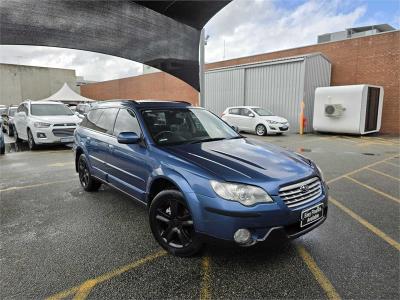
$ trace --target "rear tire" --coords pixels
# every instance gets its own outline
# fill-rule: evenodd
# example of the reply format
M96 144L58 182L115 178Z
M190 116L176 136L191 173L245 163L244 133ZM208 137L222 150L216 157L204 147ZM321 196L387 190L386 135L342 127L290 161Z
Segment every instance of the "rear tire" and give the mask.
M170 253L176 256L185 257L192 256L197 253L202 249L203 244L199 236L194 230L193 219L191 213L181 192L174 190L165 190L156 195L150 206L149 217L150 226L154 237L161 246Z
M28 138L28 142L30 150L34 150L37 149L37 145L34 140L33 135L30 129L29 128L27 132Z
M98 191L101 186L102 183L91 175L86 158L84 154L79 155L78 164L78 170L79 178L81 185L85 191L90 192Z
M257 124L255 131L258 136L263 136L267 134L267 130L265 126L263 124L259 124L258 126Z

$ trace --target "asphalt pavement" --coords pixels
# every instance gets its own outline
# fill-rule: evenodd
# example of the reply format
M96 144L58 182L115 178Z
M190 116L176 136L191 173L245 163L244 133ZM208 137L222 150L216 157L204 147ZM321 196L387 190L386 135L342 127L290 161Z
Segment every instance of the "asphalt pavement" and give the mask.
M317 229L292 242L276 239L247 248L224 245L209 245L202 254L192 258L177 258L165 253L152 238L145 208L119 192L103 186L99 192L87 193L82 190L74 169L73 153L69 147L44 148L37 151L26 151L25 145L8 144L6 156L0 157L0 210L1 214L0 281L0 299L37 299L51 297L58 299L164 299L168 298L197 299L221 298L226 299L284 299L293 298L316 299L396 299L400 298L399 285L400 233L399 229L400 179L399 139L391 137L365 137L326 135L291 135L259 137L248 135L252 140L269 142L299 152L317 162L323 170L330 187L329 215L327 221Z

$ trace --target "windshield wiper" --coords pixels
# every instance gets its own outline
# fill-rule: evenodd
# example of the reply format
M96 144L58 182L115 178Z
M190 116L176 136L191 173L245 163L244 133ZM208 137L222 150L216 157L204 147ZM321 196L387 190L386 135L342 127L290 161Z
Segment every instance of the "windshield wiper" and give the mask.
M190 142L189 143L189 144L193 144L206 142L217 141L227 139L225 138L206 138L208 139L203 139Z
M243 137L243 139L247 137L239 135L231 138L229 139L242 139Z

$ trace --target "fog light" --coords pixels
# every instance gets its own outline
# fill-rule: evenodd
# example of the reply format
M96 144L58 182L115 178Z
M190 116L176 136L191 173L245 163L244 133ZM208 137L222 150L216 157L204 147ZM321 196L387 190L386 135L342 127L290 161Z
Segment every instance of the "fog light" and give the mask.
M39 133L41 132L37 133L37 137L40 138L46 138L46 137L45 133Z
M249 230L245 229L240 229L235 232L234 237L235 242L239 244L246 244L250 242L251 240L251 234Z

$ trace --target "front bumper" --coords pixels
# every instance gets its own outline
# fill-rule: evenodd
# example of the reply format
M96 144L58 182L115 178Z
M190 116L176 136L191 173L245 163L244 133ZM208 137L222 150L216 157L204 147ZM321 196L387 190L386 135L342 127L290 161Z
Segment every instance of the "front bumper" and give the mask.
M265 241L271 233L277 230L282 232L289 238L296 238L314 229L320 225L326 220L328 209L328 197L325 187L321 196L301 206L294 208L288 208L278 196L272 196L274 202L269 204L259 204L252 207L246 207L237 202L229 201L217 198L213 198L201 195L195 195L198 199L198 203L201 203L202 208L199 215L195 216L196 231L203 235L222 240L233 241L234 233L239 229L243 228L248 229L251 233L253 241ZM312 207L322 203L324 212L323 217L315 222L304 227L300 227L301 212L305 209Z
M267 124L268 128L267 131L271 133L277 133L288 132L290 127L288 123L282 124L284 123L273 124L269 124L269 123Z
M66 144L73 143L73 136L76 126L51 126L47 128L36 128L32 129L32 133L36 144Z

